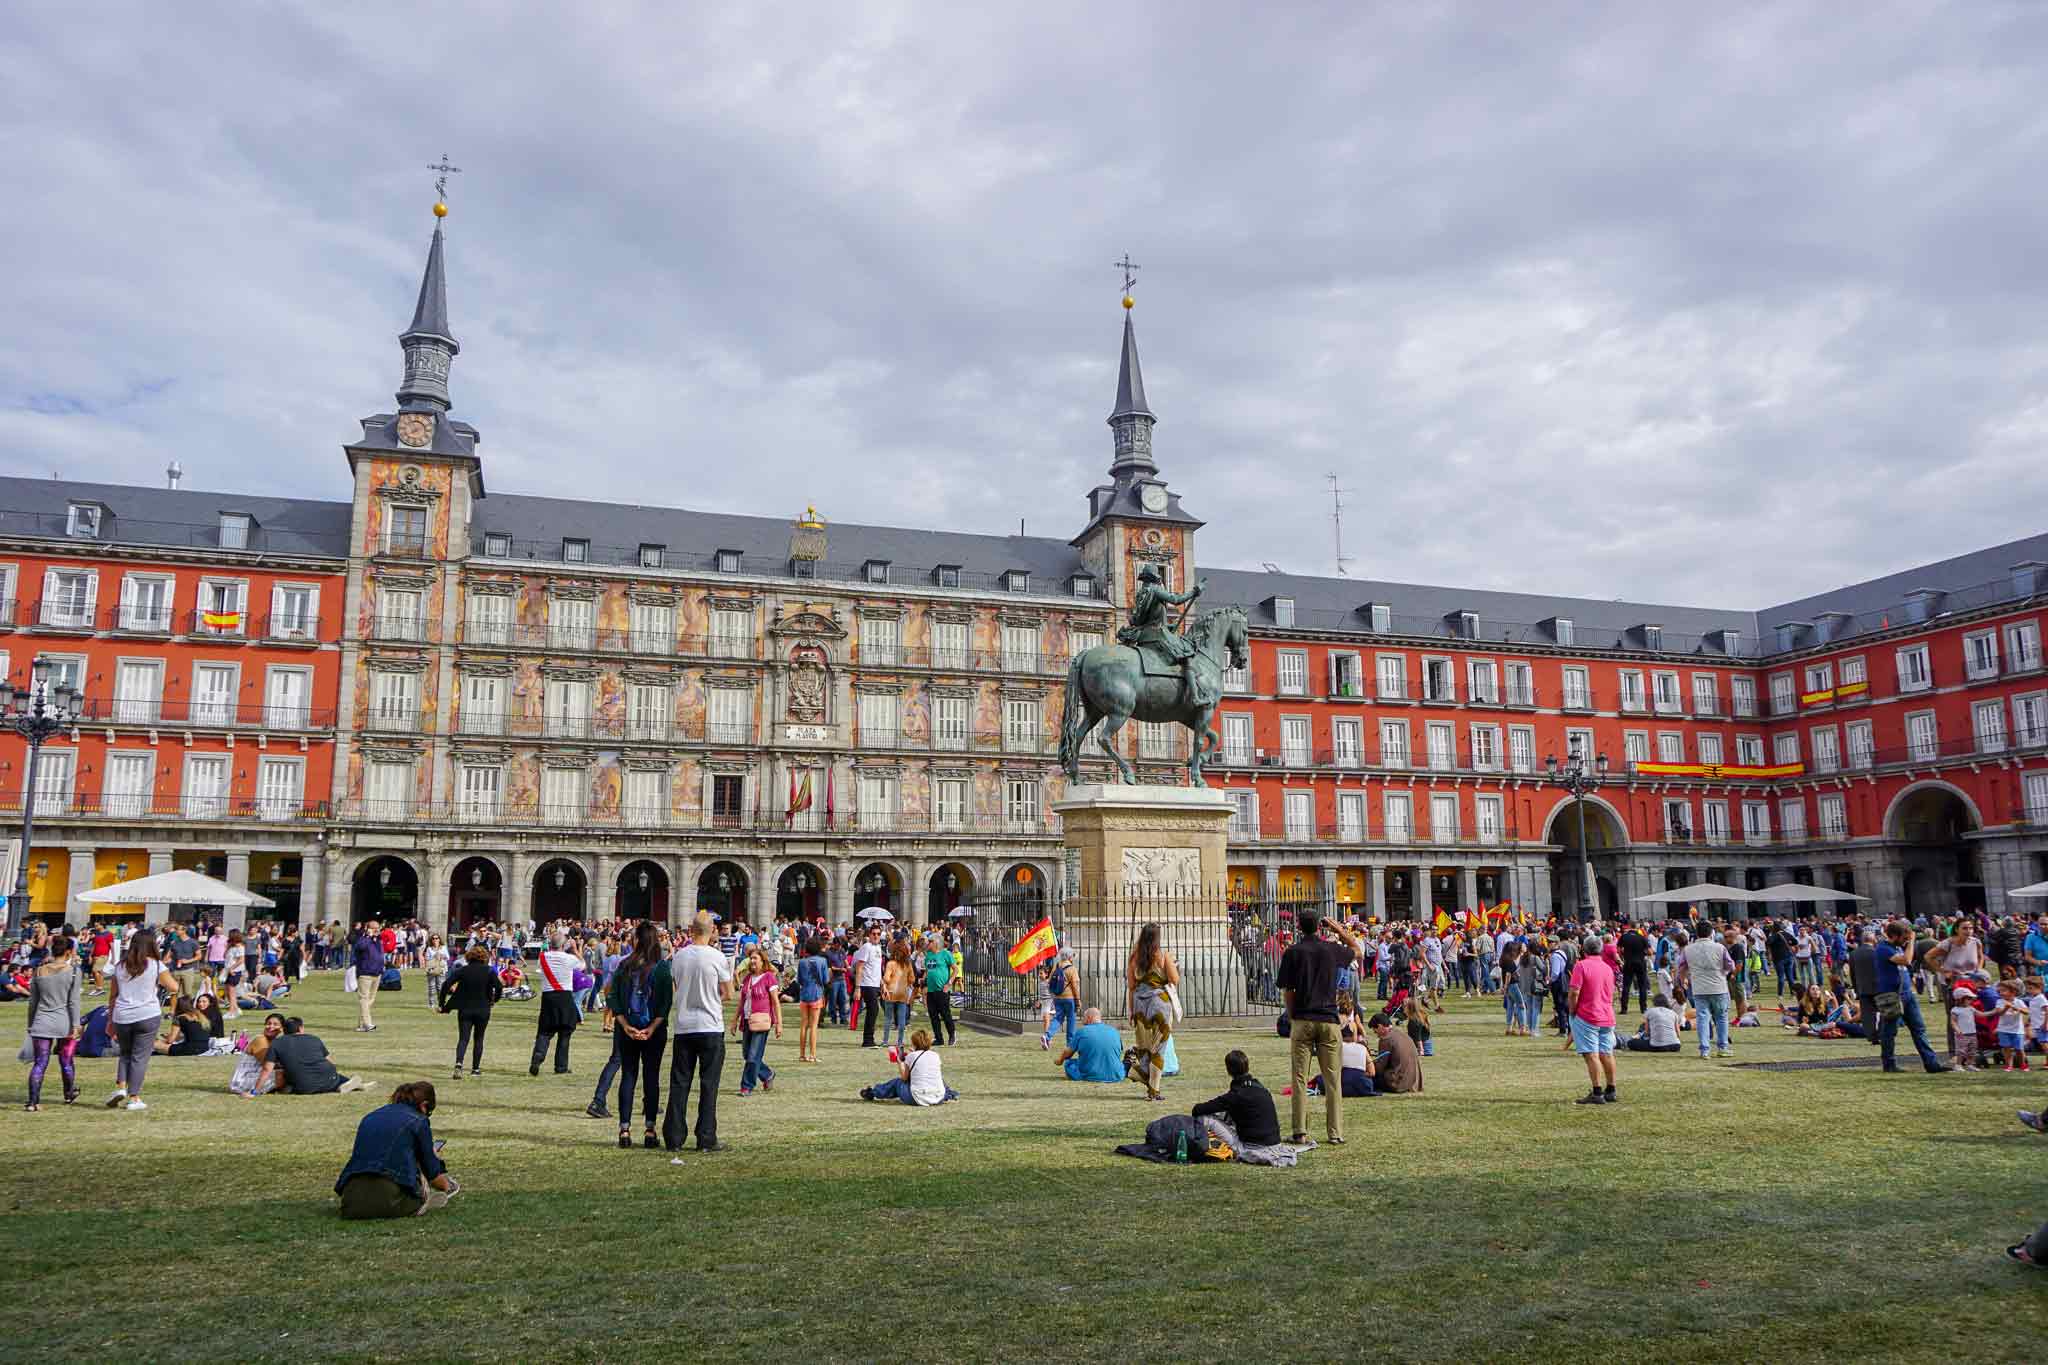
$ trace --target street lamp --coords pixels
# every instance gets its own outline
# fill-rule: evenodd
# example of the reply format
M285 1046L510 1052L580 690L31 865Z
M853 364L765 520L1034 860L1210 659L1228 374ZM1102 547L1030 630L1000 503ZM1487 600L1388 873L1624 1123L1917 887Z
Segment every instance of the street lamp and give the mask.
M11 939L20 936L29 905L28 862L31 850L39 755L44 741L75 724L83 701L79 690L67 682L53 681L54 665L48 657L36 656L31 668L32 683L25 690L0 680L0 718L27 742L30 754L23 789L23 825L14 889L8 900L5 935Z
M1571 736L1567 760L1561 766L1554 752L1546 758L1545 769L1548 780L1570 792L1577 808L1581 858L1579 917L1582 922L1592 922L1598 918L1587 841L1585 811L1585 797L1604 782L1610 762L1604 752L1600 752L1589 767L1582 737Z

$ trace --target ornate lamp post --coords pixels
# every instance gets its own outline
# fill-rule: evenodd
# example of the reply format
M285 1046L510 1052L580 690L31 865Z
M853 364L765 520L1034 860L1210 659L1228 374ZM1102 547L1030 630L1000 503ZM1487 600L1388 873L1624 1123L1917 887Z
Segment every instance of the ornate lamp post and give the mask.
M28 742L29 755L23 790L22 832L15 882L7 907L6 938L17 938L21 933L29 905L28 864L31 849L40 747L48 738L75 725L82 701L81 692L67 683L52 683L53 663L40 655L32 663L32 683L25 689L0 681L0 719Z
M1603 751L1589 765L1580 736L1572 736L1567 759L1561 766L1554 752L1546 758L1545 769L1548 780L1564 788L1574 798L1579 829L1581 864L1579 915L1581 922L1592 922L1600 918L1595 899L1586 832L1585 797L1603 783L1610 763Z

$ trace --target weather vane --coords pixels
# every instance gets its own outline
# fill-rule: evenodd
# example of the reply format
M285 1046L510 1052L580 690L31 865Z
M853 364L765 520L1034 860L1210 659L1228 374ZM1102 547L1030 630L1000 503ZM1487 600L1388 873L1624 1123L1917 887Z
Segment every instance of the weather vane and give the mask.
M438 172L436 183L437 200L445 202L447 178L449 174L461 174L461 168L451 165L445 152L440 162L429 166L428 169Z
M1130 260L1127 251L1123 259L1113 263L1122 273L1122 284L1124 293L1129 294L1134 286L1136 279L1134 272L1142 267Z

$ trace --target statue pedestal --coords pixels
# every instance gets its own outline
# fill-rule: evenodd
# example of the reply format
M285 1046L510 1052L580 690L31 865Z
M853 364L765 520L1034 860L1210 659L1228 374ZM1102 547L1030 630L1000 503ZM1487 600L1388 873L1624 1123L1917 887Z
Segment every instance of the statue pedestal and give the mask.
M1141 926L1154 922L1181 969L1183 1009L1189 1015L1245 1014L1248 1009L1243 958L1232 938L1226 887L1226 846L1233 805L1223 792L1197 787L1092 785L1074 787L1053 807L1062 817L1066 862L1060 926L1063 948L1072 955L1080 976L1081 1006L1099 1006L1113 1023L1125 1017L1125 965Z

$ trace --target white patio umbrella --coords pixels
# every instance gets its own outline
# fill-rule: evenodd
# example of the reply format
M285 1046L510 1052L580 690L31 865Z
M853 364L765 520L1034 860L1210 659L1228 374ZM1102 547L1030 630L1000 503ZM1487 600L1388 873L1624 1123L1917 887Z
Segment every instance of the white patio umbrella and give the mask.
M1677 904L1709 901L1749 902L1760 898L1758 894L1741 889L1708 882L1701 882L1682 887L1632 898L1632 903Z
M1871 898L1850 892L1796 883L1785 883L1753 893L1753 898L1760 901L1779 902L1827 901L1842 902L1868 902Z
M2007 895L2012 897L2023 898L2048 898L2048 881L2044 881L2008 890Z
M896 918L888 911L879 907L870 907L859 912L856 917L863 920L892 920Z
M180 904L270 908L276 904L273 900L190 869L175 869L82 893L76 898L83 902L104 905Z
M948 918L960 918L973 917L976 912L972 907L960 906L949 912Z

